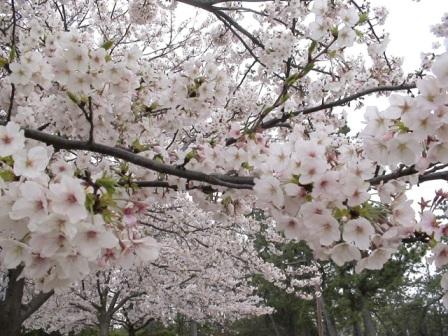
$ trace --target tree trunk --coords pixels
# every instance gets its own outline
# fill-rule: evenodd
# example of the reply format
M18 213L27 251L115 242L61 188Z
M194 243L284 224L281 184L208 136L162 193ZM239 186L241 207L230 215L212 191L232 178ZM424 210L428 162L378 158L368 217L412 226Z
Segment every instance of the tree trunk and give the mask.
M133 326L128 326L127 328L128 336L135 336L136 334L136 332Z
M324 301L323 295L316 299L320 300L323 313L323 317L325 325L326 334L329 336L336 336L338 335L334 321L331 315L327 309L326 308L325 299Z
M22 266L8 271L8 284L5 295L4 301L0 302L0 323L2 335L15 336L19 336L21 333L22 316L21 318L21 308L24 286L25 284L24 279L17 280L22 270Z
M190 324L190 336L197 336L198 334L198 327L196 322L195 321L191 321Z
M317 335L320 336L324 336L323 314L323 301L321 298L321 296L316 296L315 300L316 306L315 311L316 317Z
M376 336L377 334L375 321L373 320L370 312L367 308L363 308L362 311L363 320L365 329L365 336Z
M102 315L101 314L98 318L99 326L99 336L109 336L109 333L111 318L106 314Z
M356 319L353 323L353 336L362 336L361 331L361 329L358 321Z

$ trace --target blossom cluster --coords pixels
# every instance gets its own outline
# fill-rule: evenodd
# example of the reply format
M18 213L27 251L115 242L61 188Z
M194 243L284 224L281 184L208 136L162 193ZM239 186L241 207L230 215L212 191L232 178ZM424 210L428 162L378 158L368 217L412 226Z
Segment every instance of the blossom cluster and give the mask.
M2 220L0 230L2 238L0 242L3 268L12 269L24 264L23 276L35 280L45 291L66 286L75 281L80 280L96 268L115 264L132 265L156 259L158 255L159 245L154 239L148 236L138 237L138 232L127 219L133 207L125 207L122 211L118 204L111 203L100 210L93 209L103 196L113 196L104 189L96 191L81 179L74 176L72 170L52 159L53 148L37 144L25 140L24 133L15 122L10 122L5 126L0 126L0 155L2 164L1 175L2 179L0 212ZM99 186L103 184L100 176L97 180Z

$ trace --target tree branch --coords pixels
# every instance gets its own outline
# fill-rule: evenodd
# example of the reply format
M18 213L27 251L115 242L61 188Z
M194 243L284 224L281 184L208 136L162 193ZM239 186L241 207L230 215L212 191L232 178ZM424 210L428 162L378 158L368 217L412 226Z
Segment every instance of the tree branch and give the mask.
M62 137L45 133L37 130L25 129L25 137L39 141L55 147L59 149L74 150L83 150L105 155L124 160L130 163L161 173L179 177L194 181L204 182L209 184L238 189L250 189L254 186L253 177L231 176L220 174L208 174L197 171L189 170L166 164L151 159L145 158L139 155L124 149L104 145L92 142L92 143L76 140L66 139Z
M55 293L52 289L50 292L40 292L32 298L32 300L27 304L22 307L21 314L20 318L21 318L22 323L28 318L36 311Z

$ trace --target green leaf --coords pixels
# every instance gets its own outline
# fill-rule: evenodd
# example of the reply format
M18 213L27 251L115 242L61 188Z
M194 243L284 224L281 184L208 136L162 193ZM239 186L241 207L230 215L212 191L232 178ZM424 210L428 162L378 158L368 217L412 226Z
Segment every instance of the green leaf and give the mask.
M132 144L131 146L134 152L137 153L139 153L148 150L148 146L146 146L140 143L139 140L140 139L135 139Z
M16 180L16 176L14 174L11 170L0 170L0 177L3 181L7 182L11 182Z
M347 135L350 131L351 130L349 126L347 124L345 125L340 128L339 127L338 133L342 134Z
M312 41L312 42L309 47L308 50L308 55L311 56L315 49L317 45L317 42L316 41Z
M78 97L69 91L67 91L67 94L71 101L78 105L79 105L80 101Z
M95 197L96 196L92 193L89 193L86 195L85 206L87 208L90 213L94 213Z
M405 125L402 121L398 121L394 124L397 126L399 133L406 133L410 132L410 129L406 126Z
M357 29L355 29L355 32L358 37L361 38L364 36L364 33L361 31Z
M102 216L105 222L109 224L112 222L113 218L113 212L108 209L104 209L102 212Z
M252 171L253 167L254 166L252 166L247 162L243 162L241 165L242 168L248 170L248 171Z
M300 77L298 73L296 73L290 76L286 79L286 83L287 85L291 85L295 83Z
M115 206L116 203L111 193L107 193L100 196L99 203L102 214L104 211L104 210L110 206Z
M300 175L298 175L294 174L289 181L290 183L297 184L297 186L300 182L299 183Z
M290 97L290 95L286 94L284 95L282 95L280 102L280 104L284 104Z
M118 184L116 180L111 177L103 176L102 178L98 179L97 179L95 183L99 186L104 187L107 191L109 193L113 194L117 185Z
M0 161L1 161L8 165L8 166L13 167L14 163L14 161L12 157L13 156L6 156L4 157L0 157Z
M188 163L189 161L197 156L197 152L194 148L192 151L188 152L185 158L185 159Z
M344 217L348 217L349 215L349 210L345 208L341 209L338 208L333 211L333 216L338 220Z
M101 47L106 50L110 50L108 49L112 48L114 42L112 40L108 40L104 42Z
M0 57L0 68L2 68L6 66L8 64L9 64L8 60L6 58Z
M338 37L339 31L337 26L333 27L330 30L331 33L334 38L337 39Z
M368 18L368 13L363 13L359 15L359 19L358 24L362 24L366 22L367 22Z
M9 58L9 63L13 62L16 57L16 50L14 45L13 45L10 51Z
M313 62L309 62L311 63L308 63L305 67L302 72L302 77L309 73L314 67L315 64Z

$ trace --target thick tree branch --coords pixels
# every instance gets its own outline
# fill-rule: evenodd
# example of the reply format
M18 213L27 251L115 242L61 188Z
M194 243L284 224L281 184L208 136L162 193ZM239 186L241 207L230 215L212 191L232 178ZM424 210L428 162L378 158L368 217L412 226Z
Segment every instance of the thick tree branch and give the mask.
M47 292L40 292L32 298L30 302L22 307L21 314L21 319L22 323L28 318L36 311L55 293L52 289L51 291Z
M251 189L254 184L253 177L231 176L220 174L208 174L197 171L184 169L162 163L155 160L148 159L124 149L104 145L96 143L91 143L83 141L66 139L62 137L45 133L37 130L25 129L25 137L43 142L48 145L52 145L56 148L70 150L83 150L105 155L124 160L127 162L161 173L179 177L194 181L204 182L209 184L239 189Z

